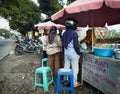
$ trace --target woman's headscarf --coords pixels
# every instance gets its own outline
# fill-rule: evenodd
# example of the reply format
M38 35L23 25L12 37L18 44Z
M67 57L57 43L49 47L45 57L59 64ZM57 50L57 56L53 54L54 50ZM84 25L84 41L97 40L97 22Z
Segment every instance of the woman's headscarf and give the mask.
M53 43L55 38L57 34L57 30L56 26L51 26L50 31L48 37L48 43L52 44Z

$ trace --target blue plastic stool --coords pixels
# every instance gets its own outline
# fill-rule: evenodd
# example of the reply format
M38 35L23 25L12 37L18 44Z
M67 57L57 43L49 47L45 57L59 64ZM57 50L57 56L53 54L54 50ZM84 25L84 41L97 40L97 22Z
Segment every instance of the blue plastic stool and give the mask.
M72 94L74 94L74 86L73 77L73 73L71 69L68 69L63 68L59 69L57 77L56 90L56 94L59 94L57 93L61 90L68 90L66 91L70 90ZM59 85L63 82L69 82L70 83L70 87L64 87L63 85L63 87ZM70 78L68 79L63 80L65 79L63 79L62 81L61 76L68 76Z
M35 74L34 78L35 76L34 81L35 79L34 84L34 88L35 90L36 86L40 86L43 87L45 92L48 91L48 88L51 83L54 82L53 77L52 69L49 67L39 67L41 68L36 68L35 70ZM38 79L37 75L38 77L38 74L40 74L40 78ZM50 75L48 75L49 72Z
M44 66L48 66L47 65L48 58L43 58L42 61L42 67Z

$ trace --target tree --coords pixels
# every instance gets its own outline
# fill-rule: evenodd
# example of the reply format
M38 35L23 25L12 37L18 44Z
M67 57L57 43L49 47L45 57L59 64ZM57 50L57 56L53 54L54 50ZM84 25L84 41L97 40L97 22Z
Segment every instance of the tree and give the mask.
M71 3L76 0L68 0L69 3Z
M40 4L39 9L40 11L45 14L49 16L47 17L49 17L58 11L63 8L63 5L59 3L61 3L65 0L38 0L39 6ZM69 4L74 1L76 0L68 0L68 3L66 4Z
M64 7L66 2L66 6L67 5L73 2L74 1L76 0L59 0L58 1L60 4L61 5Z
M39 8L35 3L30 0L2 0L0 3L1 8L0 11L0 16L1 16L9 21L9 25L11 29L16 30L21 33L25 35L26 32L31 31L34 27L34 25L38 23L41 19L40 18L41 15L40 14Z
M53 14L61 9L62 7L58 2L57 0L38 0L39 6L40 11L45 14L49 16L49 17Z
M0 29L0 36L2 36L6 38L9 38L10 36L10 31L9 31L5 29Z

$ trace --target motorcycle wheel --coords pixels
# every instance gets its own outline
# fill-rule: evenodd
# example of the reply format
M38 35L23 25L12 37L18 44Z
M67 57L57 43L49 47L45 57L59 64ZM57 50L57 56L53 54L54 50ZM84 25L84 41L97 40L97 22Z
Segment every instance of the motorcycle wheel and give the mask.
M15 55L22 55L23 53L23 48L22 48L18 46L16 46L15 49Z
M40 55L38 54L40 54L40 50L37 46L34 50L34 54Z

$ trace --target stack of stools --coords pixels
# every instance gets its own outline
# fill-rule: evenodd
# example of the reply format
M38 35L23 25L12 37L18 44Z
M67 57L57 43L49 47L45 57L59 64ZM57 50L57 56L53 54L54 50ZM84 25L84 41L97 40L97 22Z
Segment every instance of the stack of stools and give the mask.
M56 94L58 94L58 92L62 90L63 91L64 90L71 91L72 94L74 94L74 86L73 77L73 73L71 69L68 69L63 68L59 69L57 77L56 90ZM69 87L61 86L61 82L62 84L64 82L69 82L70 86L69 84ZM64 79L65 76L68 76L66 78L68 79ZM62 78L63 76L63 80Z
M34 81L35 79L34 84L34 88L35 90L36 86L40 86L43 87L45 92L48 91L48 88L51 83L54 82L53 77L52 69L50 67L44 66L44 63L43 62L47 62L48 59L42 59L42 63L42 67L36 68L35 70ZM38 78L38 76L39 76L39 77Z

